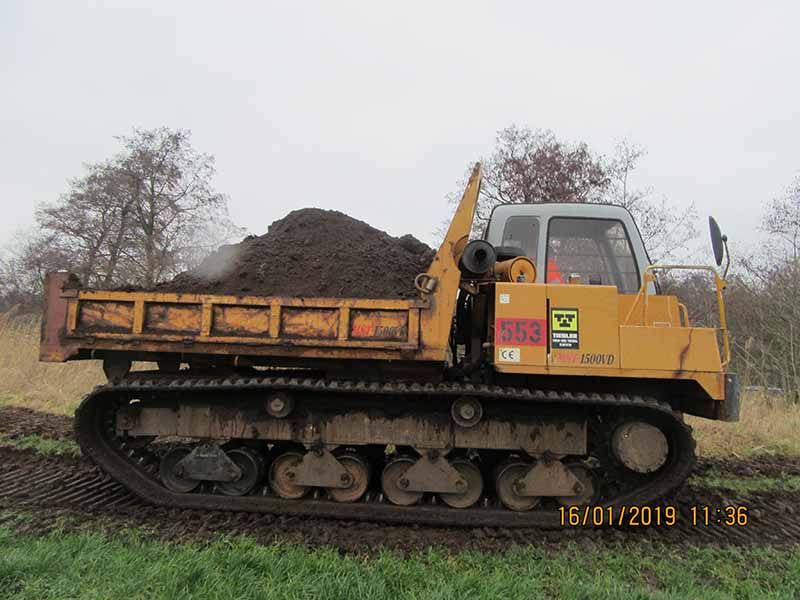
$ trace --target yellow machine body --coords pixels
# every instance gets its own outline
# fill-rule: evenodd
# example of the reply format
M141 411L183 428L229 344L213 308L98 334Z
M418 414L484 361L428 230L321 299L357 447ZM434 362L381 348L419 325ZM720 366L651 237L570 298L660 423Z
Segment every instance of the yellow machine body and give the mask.
M647 321L625 318L638 297L619 294L616 287L561 284L498 283L495 287L494 342L495 369L500 372L533 375L590 376L662 380L679 379L696 381L711 399L725 399L725 377L715 329L683 326L675 296L657 296L651 297Z
M121 356L133 360L158 360L164 357L219 357L236 365L280 364L279 360L373 361L388 364L405 363L407 372L415 366L446 365L452 358L451 339L457 294L466 287L490 295L481 353L500 375L590 377L658 382L681 381L694 382L683 410L716 418L726 418L707 401L725 401L731 382L725 371L729 358L721 291L725 284L715 272L721 324L719 330L689 326L686 309L674 297L651 294L653 276L649 266L642 275L642 286L638 294L620 294L615 286L533 283L537 268L528 260L510 261L487 281L463 281L458 263L469 237L480 187L481 171L477 165L442 243L427 272L416 278L421 297L412 300L272 297L86 290L69 287L70 275L52 272L47 279L40 357L45 362ZM706 400L704 408L693 410L691 398ZM738 414L738 406L726 412Z

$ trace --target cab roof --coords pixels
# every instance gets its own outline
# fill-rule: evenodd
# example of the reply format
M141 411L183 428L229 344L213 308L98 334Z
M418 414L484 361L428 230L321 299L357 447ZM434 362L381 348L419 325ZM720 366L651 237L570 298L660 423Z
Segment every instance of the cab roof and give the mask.
M561 203L550 202L546 203L520 204L505 204L494 207L489 220L496 217L502 219L512 216L570 217L604 219L617 219L625 221L633 221L631 214L626 208L618 205L610 204L586 203Z

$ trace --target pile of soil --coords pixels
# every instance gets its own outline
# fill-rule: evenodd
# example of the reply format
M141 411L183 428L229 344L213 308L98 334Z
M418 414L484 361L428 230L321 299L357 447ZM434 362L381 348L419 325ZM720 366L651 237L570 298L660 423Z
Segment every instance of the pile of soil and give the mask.
M249 236L238 244L222 246L196 268L158 286L160 291L281 296L295 296L400 298L416 297L413 281L418 274L426 271L434 256L434 250L410 235L395 238L341 212L310 208L295 210L269 226L267 233L260 236Z

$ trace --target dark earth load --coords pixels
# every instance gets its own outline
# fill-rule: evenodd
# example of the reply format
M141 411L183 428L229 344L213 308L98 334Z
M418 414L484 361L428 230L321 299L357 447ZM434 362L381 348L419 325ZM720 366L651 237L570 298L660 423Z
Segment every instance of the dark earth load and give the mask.
M248 236L241 243L222 246L194 269L158 286L159 291L242 295L380 298L410 298L418 296L414 286L414 278L427 270L434 256L434 250L410 235L395 238L363 222L337 211L307 208L294 211L270 225L267 232L260 236Z

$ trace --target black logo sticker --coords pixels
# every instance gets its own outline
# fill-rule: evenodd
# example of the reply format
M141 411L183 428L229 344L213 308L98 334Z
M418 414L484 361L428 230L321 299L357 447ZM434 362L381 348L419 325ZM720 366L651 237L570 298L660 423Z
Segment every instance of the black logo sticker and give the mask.
M579 309L551 308L551 349L579 349Z

